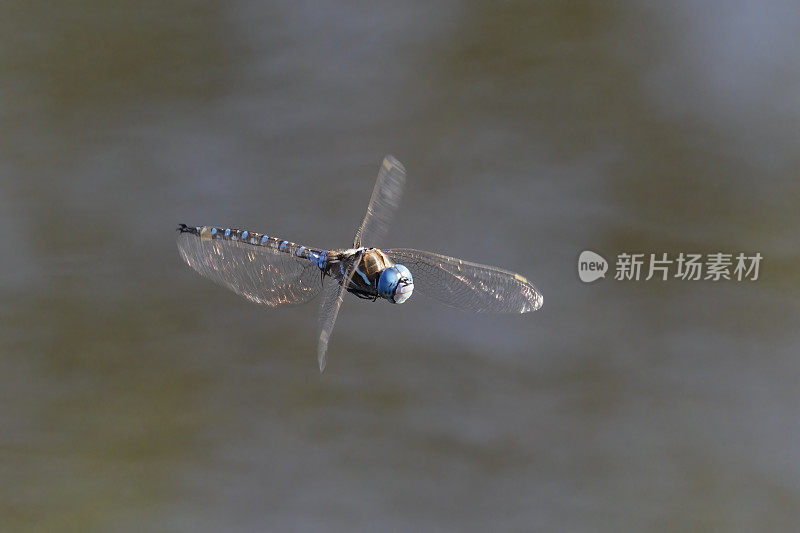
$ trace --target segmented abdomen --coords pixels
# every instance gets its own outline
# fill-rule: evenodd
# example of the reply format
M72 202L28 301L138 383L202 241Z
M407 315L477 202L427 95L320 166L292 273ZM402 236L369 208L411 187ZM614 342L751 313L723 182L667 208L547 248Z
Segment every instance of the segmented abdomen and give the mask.
M192 227L181 223L177 229L182 233L189 233L195 235L202 240L213 240L217 239L244 243L256 246L264 246L288 254L307 259L315 263L323 270L327 267L328 252L324 250L317 250L275 237L271 237L257 232L233 228L220 228L212 226L204 226Z

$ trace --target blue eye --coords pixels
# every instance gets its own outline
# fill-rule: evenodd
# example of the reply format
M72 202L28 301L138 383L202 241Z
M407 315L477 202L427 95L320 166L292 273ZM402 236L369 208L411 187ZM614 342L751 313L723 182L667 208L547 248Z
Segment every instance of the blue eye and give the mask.
M393 303L399 304L405 302L411 295L413 291L413 279L409 270L403 265L397 264L392 267L387 268L382 272L378 281L378 291L379 295Z

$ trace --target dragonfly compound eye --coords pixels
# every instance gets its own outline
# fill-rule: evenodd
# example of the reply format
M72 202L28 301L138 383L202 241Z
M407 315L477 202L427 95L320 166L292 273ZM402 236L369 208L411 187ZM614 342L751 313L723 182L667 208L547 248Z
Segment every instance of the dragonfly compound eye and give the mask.
M379 295L393 303L400 304L404 302L411 297L413 290L413 279L409 270L403 265L397 264L392 267L387 268L382 272L378 281L378 289Z

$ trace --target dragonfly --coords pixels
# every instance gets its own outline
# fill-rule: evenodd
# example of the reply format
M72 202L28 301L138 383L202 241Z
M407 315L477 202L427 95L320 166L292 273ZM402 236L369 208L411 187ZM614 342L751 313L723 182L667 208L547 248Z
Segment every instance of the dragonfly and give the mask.
M406 248L381 249L369 246L382 241L398 208L405 187L406 173L403 164L388 154L382 162L365 215L355 235L352 247L347 249L316 249L250 230L205 226L178 225L177 243L180 255L186 264L203 276L229 289L250 301L269 307L302 304L322 294L319 316L317 356L320 372L325 370L329 341L346 292L367 300L385 300L393 304L401 304L409 300L415 290L452 307L475 312L494 313L524 313L537 310L544 304L541 292L523 276L514 272L426 251Z

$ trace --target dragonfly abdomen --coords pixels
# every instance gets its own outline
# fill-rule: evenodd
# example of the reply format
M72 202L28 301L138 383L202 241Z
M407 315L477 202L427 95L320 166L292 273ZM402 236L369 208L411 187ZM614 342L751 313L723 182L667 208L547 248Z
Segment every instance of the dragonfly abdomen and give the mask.
M315 249L276 237L271 237L265 234L236 228L222 228L211 226L200 226L194 227L181 224L177 228L179 232L192 234L204 241L219 240L238 242L255 246L262 246L301 258L307 259L317 264L322 269L326 269L328 251Z

